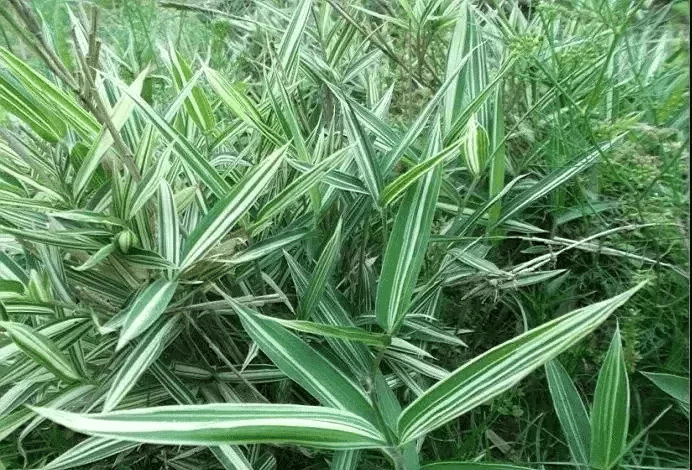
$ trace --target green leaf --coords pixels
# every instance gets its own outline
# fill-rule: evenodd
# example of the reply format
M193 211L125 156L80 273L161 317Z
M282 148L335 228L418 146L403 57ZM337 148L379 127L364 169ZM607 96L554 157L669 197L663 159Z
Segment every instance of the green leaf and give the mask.
M126 451L140 445L140 443L99 437L90 437L77 444L41 468L41 470L65 470L89 464Z
M414 166L404 173L399 176L384 188L381 195L380 202L380 206L386 206L393 202L396 198L409 187L415 183L428 172L434 169L436 165L440 164L451 155L457 152L457 148L451 147L440 152L435 156L424 161Z
M20 119L42 138L50 142L55 142L65 135L67 129L64 122L59 119L45 107L40 106L33 97L19 89L17 86L0 74L0 108L5 109L16 116Z
M177 285L177 281L170 281L163 279L159 279L147 287L144 291L140 293L126 312L124 322L116 348L116 351L120 350L132 339L143 333L161 316L168 305L175 292Z
M246 331L277 367L316 398L326 405L350 411L376 423L373 410L367 396L359 385L322 355L297 336L288 331L277 322L265 319L255 314L249 309L226 297L226 298L238 315Z
M128 93L128 90L123 90L143 112L149 123L156 127L163 136L168 140L172 142L183 163L218 197L222 197L228 193L229 186L226 182L211 165L205 157L188 141L186 137L179 132L174 128L153 109L141 97Z
M562 365L556 359L546 363L545 368L550 392L557 415L574 461L582 465L589 466L591 428L589 418L585 407L572 381Z
M33 411L59 424L81 433L109 438L168 445L192 445L213 446L223 444L241 444L262 443L289 444L331 449L377 448L386 444L379 431L363 418L346 411L331 408L296 405L243 403L153 407L97 414L78 414L50 408L30 407Z
M528 205L544 196L556 188L591 166L597 160L600 155L599 151L595 150L587 155L577 159L563 167L559 167L547 175L539 181L507 203L502 215L494 226L498 226L507 221L518 212ZM623 136L621 135L606 144L600 145L600 151L605 152L621 140Z
M335 155L326 159L314 166L308 171L297 177L259 211L257 215L257 220L253 226L259 227L267 221L278 214L287 207L294 203L303 195L320 182L328 170L342 160L344 154L340 152Z
M593 468L606 469L612 467L617 461L626 445L629 423L629 386L625 362L618 327L613 337L598 378L591 413L591 439L590 462Z
M168 320L160 319L141 339L136 347L129 353L115 376L105 399L103 407L104 412L112 411L135 385L140 377L159 356L167 344L173 340L181 330L181 317L177 315Z
M277 234L276 236L270 237L256 243L244 250L236 253L228 260L229 263L236 264L247 263L251 261L263 258L302 239L306 238L310 231L307 227L302 227Z
M628 291L604 301L576 310L531 330L488 351L470 361L430 388L403 411L399 419L399 427L402 443L408 442L432 430L461 415L512 387L536 368L553 358L585 337L599 325L617 308L626 302L631 296L645 285L644 281Z
M295 12L287 29L280 43L278 57L281 68L285 73L290 83L295 79L299 60L299 53L300 39L304 31L310 16L312 0L302 0L300 4L295 7Z
M345 118L346 126L348 133L349 141L355 145L355 159L366 186L374 201L379 201L383 183L383 180L379 165L375 158L371 143L354 112L353 108L349 102L343 102L342 107Z
M73 193L78 201L82 196L86 188L103 157L114 142L114 138L106 127L103 127L99 134L90 147L72 183ZM147 66L137 77L128 88L127 93L123 94L113 108L110 118L115 129L119 132L123 127L132 114L134 107L134 102L130 96L139 96L145 79L150 70Z
M15 322L0 321L0 327L4 328L15 343L20 349L32 359L43 366L59 378L70 382L83 380L82 378L69 361L56 345L55 343L42 334L35 331L23 324Z
M301 303L298 315L298 319L309 319L313 310L317 305L333 270L341 248L341 235L342 219L339 220L333 234L326 244L313 270L307 289L301 299Z
M258 315L261 319L275 322L286 328L294 330L321 336L337 338L345 340L354 341L382 348L388 347L392 342L387 335L367 332L360 328L354 327L340 326L297 320L287 320L270 317L262 315Z
M220 199L189 235L185 243L183 259L180 266L184 268L199 260L211 247L221 240L240 217L254 204L255 200L259 197L278 169L287 146L283 146L262 160L260 164L243 177L231 190Z
M106 259L115 249L114 245L111 243L104 246L91 256L81 265L73 268L78 271L84 271L90 269L98 264L102 261Z
M689 414L689 404L690 400L689 396L690 384L689 378L679 376L665 373L640 372L663 391L678 401Z
M379 324L390 334L394 334L400 325L409 306L427 246L440 187L442 171L437 165L433 171L428 173L406 192L396 217L384 257L377 293L376 312ZM440 129L438 123L430 139L427 155L434 155L438 151L440 143Z
M177 266L180 261L181 240L178 216L174 197L169 184L164 179L159 184L158 217L158 240L159 252L163 258L169 261L173 266Z
M0 60L27 89L33 93L33 97L40 100L51 110L57 114L68 123L73 126L83 135L88 138L95 136L100 131L101 127L97 120L78 105L76 101L30 67L5 48L0 47Z
M215 129L216 124L213 112L208 100L201 87L195 86L191 91L190 95L185 100L185 107L188 114L205 133L210 133ZM179 54L177 50L171 48L172 70L172 74L178 89L182 91L187 81L191 78L193 74L188 64L183 57Z

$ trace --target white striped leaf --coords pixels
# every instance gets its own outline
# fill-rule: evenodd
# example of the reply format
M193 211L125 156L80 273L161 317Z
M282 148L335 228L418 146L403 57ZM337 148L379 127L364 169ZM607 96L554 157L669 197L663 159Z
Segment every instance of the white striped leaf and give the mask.
M24 62L19 59L6 49L0 46L0 60L27 89L32 92L34 97L40 100L54 112L75 128L83 135L88 138L93 137L100 131L101 127L97 120L78 105L76 101L51 82L36 72Z
M383 184L383 180L379 165L375 158L374 151L368 136L364 131L358 120L352 107L349 102L341 102L346 124L346 128L350 142L355 145L355 159L366 186L374 201L379 201Z
M140 443L100 437L90 437L74 446L41 468L41 470L65 470L89 464L136 447L140 445Z
M278 234L274 237L270 237L255 244L246 249L235 254L228 260L229 263L236 264L246 263L264 257L277 251L306 237L311 231L307 228L303 227Z
M188 114L205 133L209 133L215 129L216 124L213 112L208 100L201 87L195 86L191 91L189 96L185 100L184 104ZM186 82L189 81L193 74L188 64L182 56L175 49L171 49L172 69L172 74L178 89L181 90L185 87Z
M81 376L55 343L42 334L33 330L27 326L21 323L4 321L0 321L0 328L4 328L16 345L28 356L54 374L59 378L70 382L83 380Z
M179 223L175 200L169 184L166 180L161 180L159 184L158 215L158 238L159 254L174 266L178 265L180 261L181 240Z
M333 156L324 160L296 178L258 212L257 219L254 226L259 227L290 205L295 204L298 199L320 182L329 169L338 164L342 159L344 154L340 152Z
M281 68L285 73L290 83L294 81L297 71L299 59L299 52L300 40L310 16L312 0L302 0L300 4L296 6L295 12L287 29L286 30L279 47L278 57Z
M339 219L333 235L327 242L314 268L306 290L301 299L301 303L298 315L298 319L309 319L312 312L316 307L318 303L333 270L341 248L341 235L342 219Z
M195 397L178 377L178 376L170 372L166 367L161 365L160 361L153 362L150 369L152 373L173 398L181 405L193 405L197 403ZM226 444L210 447L210 450L219 461L227 468L235 470L254 470L239 447Z
M101 131L90 147L88 152L76 174L72 184L73 193L78 201L80 200L94 173L98 167L103 157L114 142L114 138L106 127L102 127ZM146 67L137 77L128 88L127 93L123 93L119 100L113 108L110 118L114 128L119 132L132 114L134 107L134 103L130 96L139 96L141 92L144 81L151 68Z
M408 343L397 338L391 339L386 335L375 333L370 333L358 327L338 326L308 321L294 320L286 320L260 315L256 315L264 320L272 321L277 323L286 328L307 333L328 337L359 342L365 344L384 348L392 344Z
M269 320L255 314L249 309L228 298L226 298L237 313L246 331L262 350L280 370L325 405L350 411L376 423L375 415L367 396L360 386L347 374L297 336L287 330L277 322Z
M625 362L618 328L613 336L611 343L598 377L591 413L591 432L590 461L592 468L601 469L608 469L617 463L626 444L629 424L629 386Z
M167 140L172 141L173 145L184 164L188 168L218 197L224 197L230 188L228 184L211 165L207 159L188 141L186 137L179 132L164 119L147 103L141 97L129 93L128 90L123 90L142 111L149 123L156 127L159 131Z
M385 187L382 192L380 202L380 206L386 206L393 202L399 195L425 175L429 171L433 170L436 165L440 164L447 158L458 151L455 147L450 147L440 152L432 158L427 159L420 163L412 167L404 173L399 176Z
M585 466L589 465L591 427L586 408L571 379L559 361L555 359L546 363L545 368L550 392L556 412L567 441L573 460L578 463Z
M239 218L247 212L264 190L280 166L285 151L288 146L285 145L266 157L253 169L247 174L226 194L222 197L198 224L186 240L183 259L180 266L185 268L202 258L206 252L222 239Z
M158 279L138 295L126 312L122 328L116 348L116 352L123 347L132 339L143 333L162 315L175 292L177 285L177 281L170 281L163 279Z
M317 321L334 326L355 327L351 316L344 304L340 299L336 290L328 283L313 316ZM327 342L344 360L354 372L361 374L369 370L372 362L372 356L366 347L361 344L348 341L339 341L327 336ZM302 296L307 288L309 279L308 274L285 250L284 255L287 261L298 295Z
M399 429L402 443L406 443L426 433L467 412L512 387L536 368L553 358L585 337L599 325L617 308L626 302L631 296L645 285L644 281L626 292L601 302L576 310L531 330L486 352L470 361L430 388L403 411L399 419Z
M33 411L55 422L78 432L101 437L156 444L217 446L221 444L240 444L265 443L302 445L319 448L341 449L377 448L386 445L385 439L375 427L363 418L347 411L325 407L279 404L243 404L177 405L125 410L98 414L85 414L73 413L51 408L31 407Z
M103 411L107 412L114 409L137 382L140 377L159 356L167 344L173 340L180 331L181 317L177 315L166 321L161 320L155 323L148 333L143 336L136 347L129 353L114 378L104 402Z
M360 462L361 452L360 450L343 450L343 451L335 451L330 464L330 470L356 470Z
M379 324L390 334L395 334L410 304L413 292L428 243L434 212L438 197L442 174L441 166L435 166L433 171L429 172L414 185L407 190L397 214L384 257L377 293L376 312ZM439 122L431 136L427 151L428 157L438 153L440 142Z
M324 174L323 182L342 190L363 194L369 194L362 181L356 177L347 174L333 169ZM299 171L304 172L310 171L312 166L308 164L294 160L287 160L287 163L292 167Z
M15 115L25 123L42 138L50 142L56 142L66 134L67 130L64 122L56 117L47 107L40 106L32 96L22 91L2 75L0 75L0 107Z

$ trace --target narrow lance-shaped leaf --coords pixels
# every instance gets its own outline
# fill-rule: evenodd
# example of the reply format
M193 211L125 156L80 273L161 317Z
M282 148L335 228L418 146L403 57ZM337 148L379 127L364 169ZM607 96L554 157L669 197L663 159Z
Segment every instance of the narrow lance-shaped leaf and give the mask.
M205 157L179 132L174 128L164 119L147 103L140 97L123 90L143 112L149 122L154 125L165 138L173 142L178 154L185 165L218 197L222 197L227 194L229 187L227 183L211 165Z
M379 201L383 185L382 180L383 180L379 165L375 159L374 151L366 133L364 131L355 115L353 108L348 102L343 102L343 108L349 139L355 146L355 159L368 191L375 201Z
M99 134L91 146L74 179L72 185L73 193L77 199L80 199L99 164L103 157L114 142L114 138L111 134L108 128L104 127ZM115 105L110 116L111 121L116 131L120 131L131 115L134 108L134 103L131 96L139 96L145 79L149 71L149 67L146 67L137 77L128 88L127 93L123 93L119 100Z
M76 101L47 79L37 73L24 62L19 59L5 48L0 48L0 60L10 70L17 79L33 93L35 97L41 100L68 123L73 126L86 137L91 137L98 133L101 127L96 119L79 106Z
M399 419L399 428L403 444L430 431L463 414L512 387L536 368L553 358L585 337L599 325L617 308L623 304L636 292L644 286L646 281L627 291L604 301L571 312L502 344L473 359L430 388L403 411Z
M407 190L397 214L384 257L377 294L376 311L378 322L388 333L394 334L400 325L409 306L411 298L427 246L435 208L438 197L442 172L440 167L436 166L434 170L428 173L416 184ZM436 153L440 144L440 129L439 122L432 134L427 154L432 155Z
M177 286L177 281L170 281L163 279L159 279L150 285L143 291L139 294L127 311L116 349L119 350L132 339L141 334L159 318L163 313L174 294Z
M340 326L297 320L285 320L261 315L261 319L275 322L286 328L307 333L346 340L360 342L364 344L375 346L382 348L388 347L392 342L389 336L382 334L374 333L370 333L358 327Z
M97 414L81 414L48 408L30 407L37 413L77 432L109 438L168 445L192 445L213 446L221 444L241 444L262 443L289 444L331 449L378 448L386 444L384 438L376 428L363 418L347 411L325 407L277 404L225 404L217 403L208 405L170 406L136 409Z
M81 442L59 456L41 468L43 470L65 470L89 464L106 458L110 456L124 452L140 445L139 443L114 439L98 437L91 437Z
M299 6L297 6L288 28L286 30L279 47L279 61L281 65L281 69L284 70L290 82L294 80L297 70L299 55L299 50L300 40L310 16L310 11L313 0L302 0Z
M629 387L627 373L618 328L615 332L599 375L593 401L591 417L591 437L590 460L592 468L601 469L607 469L616 463L626 445L629 423Z
M140 377L157 358L168 343L175 339L180 330L181 317L177 315L164 322L161 318L147 334L142 337L138 345L130 352L117 373L106 396L103 408L104 413L113 410L137 382Z
M643 372L641 373L650 380L663 391L678 401L689 415L690 389L690 383L689 378L665 373Z
M457 151L456 147L451 147L440 152L435 156L424 161L414 166L398 177L384 188L381 195L380 206L386 206L393 202L399 195L425 175L429 171L433 170L436 165L441 164L444 160Z
M205 133L209 133L214 129L216 124L213 112L204 91L199 86L195 86L185 101L185 106L188 114ZM182 89L187 81L193 76L192 72L188 64L182 56L175 49L171 48L172 70L175 81L178 89Z
M226 297L240 318L246 331L262 350L285 374L304 388L316 398L326 405L348 410L376 423L373 410L365 393L359 385L322 355L294 334L288 331L279 324L256 315L249 309Z
M82 380L80 376L68 359L52 341L42 334L35 331L23 324L15 322L0 321L0 328L4 328L15 343L20 349L35 361L43 366L58 377L64 380L72 382Z
M158 232L159 252L161 256L175 266L179 265L181 244L180 231L177 211L174 197L169 184L166 180L161 180L159 186L158 223Z
M257 215L257 220L254 225L259 227L265 222L278 214L287 207L295 203L297 199L314 187L323 177L328 170L340 162L344 155L343 153L338 153L314 166L308 171L299 176L293 181L279 194L264 206Z
M333 235L328 241L323 250L314 268L306 291L301 300L301 305L298 314L298 319L308 319L312 311L317 305L336 262L341 246L341 235L342 219L339 219Z
M184 268L199 260L207 251L225 236L228 231L235 223L252 205L261 194L280 166L286 146L278 149L268 156L236 184L231 191L224 195L197 225L187 238L184 250L184 255L181 265Z
M567 441L573 460L582 465L588 466L589 461L591 428L589 418L585 407L572 381L562 365L556 359L545 363L546 375L555 410Z
M25 123L42 138L51 142L56 142L68 131L64 122L58 118L45 107L41 107L29 94L23 92L14 84L0 74L0 107L15 115Z

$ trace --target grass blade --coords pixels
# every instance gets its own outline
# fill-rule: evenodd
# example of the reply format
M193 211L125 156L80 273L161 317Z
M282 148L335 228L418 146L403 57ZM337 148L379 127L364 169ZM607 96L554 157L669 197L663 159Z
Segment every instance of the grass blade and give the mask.
M531 330L486 352L470 361L452 373L448 378L437 383L407 407L398 418L402 444L408 442L442 425L448 421L463 414L513 386L535 369L584 338L599 325L617 308L626 302L631 296L645 285L645 281L628 291L604 301L576 310Z
M394 334L400 325L409 306L428 242L434 212L438 197L442 172L440 167L436 166L434 170L428 173L406 192L396 217L384 257L383 266L377 291L376 312L379 324L390 334ZM440 143L440 129L438 124L433 132L427 153L432 156L438 151Z
M25 354L61 379L69 382L80 381L82 378L64 354L60 350L55 343L42 334L33 330L25 325L20 323L7 321L0 321L0 327L5 329L5 330L14 342Z
M614 335L599 375L594 396L591 417L591 441L590 460L592 467L599 469L609 468L615 464L626 444L629 424L629 386L625 362L618 327Z
M203 445L267 443L301 445L320 448L337 449L377 448L385 444L383 435L367 421L347 411L324 407L276 404L257 404L243 403L153 407L97 414L78 414L50 408L30 407L33 411L55 422L78 432L102 437L148 443L174 445Z
M225 236L227 232L244 213L254 204L255 200L259 197L278 169L287 146L284 146L265 158L236 184L231 191L224 195L198 224L186 240L183 259L180 266L184 268L199 260L208 250Z
M169 281L164 279L160 279L149 285L141 294L139 294L125 314L124 322L116 348L116 351L120 350L132 339L141 334L153 324L163 313L174 294L177 286L177 281Z
M180 331L181 317L175 316L164 322L162 318L139 342L133 351L129 352L126 359L116 375L106 396L103 408L104 412L112 411L135 385L140 377L159 356L167 344L173 340Z
M341 248L341 235L342 219L339 219L333 235L326 244L313 270L307 289L301 299L301 305L298 314L298 319L309 319L313 310L317 305L333 270Z
M589 462L591 428L589 418L585 407L572 381L562 365L556 359L545 363L546 373L550 392L556 412L568 444L573 460L581 465L588 466Z

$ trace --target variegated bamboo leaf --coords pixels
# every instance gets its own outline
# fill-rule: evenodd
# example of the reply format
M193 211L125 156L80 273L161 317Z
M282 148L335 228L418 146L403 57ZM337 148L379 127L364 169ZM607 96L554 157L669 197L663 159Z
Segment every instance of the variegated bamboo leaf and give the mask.
M173 445L204 445L266 443L290 444L331 449L377 448L386 444L384 438L374 426L361 417L344 410L314 406L271 404L217 404L208 405L166 406L128 410L96 414L80 414L50 408L30 407L37 413L75 431L96 436L132 441Z
M627 440L629 421L629 386L625 361L621 343L619 329L616 329L599 375L593 400L591 416L590 464L594 469L609 469L616 463L625 447Z
M172 281L160 279L149 285L144 291L139 294L127 311L124 320L123 325L116 348L116 351L125 346L131 339L135 338L146 331L163 313L174 294L177 286L177 281Z
M406 408L399 417L399 427L402 443L408 442L442 425L452 419L463 414L506 390L514 385L535 369L582 339L597 327L617 308L626 302L631 296L646 284L643 282L630 290L604 301L571 312L502 344L475 358L429 389Z

